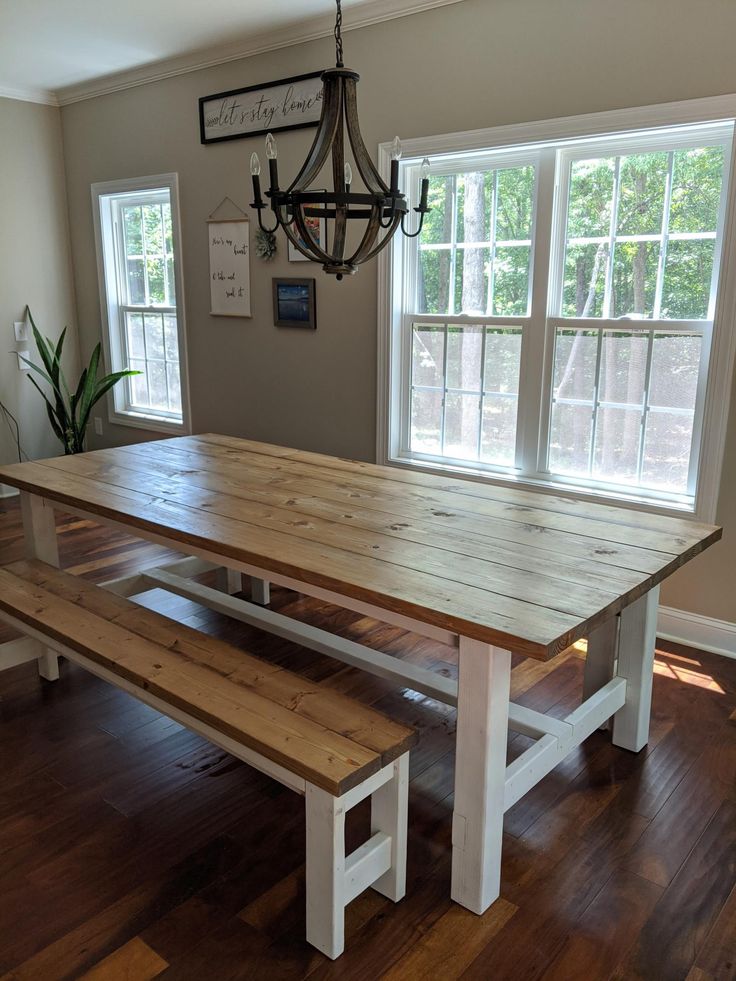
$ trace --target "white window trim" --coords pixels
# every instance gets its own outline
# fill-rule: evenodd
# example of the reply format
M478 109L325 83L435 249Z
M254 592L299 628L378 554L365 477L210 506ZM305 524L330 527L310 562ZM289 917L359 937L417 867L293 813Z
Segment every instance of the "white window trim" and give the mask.
M116 304L109 299L118 292L117 283L110 283L112 289L108 289L108 278L116 276L116 270L106 269L104 259L104 239L111 231L103 227L100 209L100 198L106 195L121 194L165 188L169 189L171 204L172 230L175 260L174 264L182 408L182 421L167 420L164 416L119 410L115 405L114 390L107 394L108 420L112 424L177 435L191 434L191 419L185 307L183 283L178 174L170 173L142 177L93 183L91 188L102 332L102 341L106 364L111 371L121 370L122 365L113 348L111 340L114 331L118 330L115 320Z
M725 175L728 179L721 259L721 278L713 321L712 341L701 440L699 448L700 474L695 503L650 501L638 488L629 493L576 485L571 479L569 493L577 498L624 504L633 508L693 517L705 521L714 521L721 479L736 345L736 271L736 167L736 139ZM402 140L404 159L419 161L425 156L468 154L469 162L476 151L583 140L603 136L614 137L634 130L736 120L736 94L635 108L618 110L428 137ZM404 275L405 247L396 239L378 257L378 284L377 462L471 479L481 478L492 483L512 483L556 494L568 492L565 479L541 480L464 465L410 461L399 456L401 413L390 408L403 405L406 381L402 376L399 338L405 334L401 322L405 304L396 302L392 283L399 281L406 285L411 276ZM534 270L550 266L551 235L534 236ZM545 411L541 393L527 395L520 390L519 411L538 413ZM378 164L383 177L389 178L391 142L378 145ZM551 228L552 201L539 200L540 226ZM536 355L546 358L552 356L543 330L531 332L546 349ZM503 318L506 324L529 322L524 318ZM536 447L524 447L523 454L536 453ZM532 290L539 288L535 274Z

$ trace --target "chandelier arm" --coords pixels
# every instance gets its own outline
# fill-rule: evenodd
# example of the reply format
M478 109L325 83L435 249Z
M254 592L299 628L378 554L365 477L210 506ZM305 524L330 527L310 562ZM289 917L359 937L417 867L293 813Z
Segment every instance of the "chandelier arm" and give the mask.
M279 227L281 223L279 221L277 216L276 223L272 229L268 229L263 223L262 216L262 210L263 210L260 206L257 210L257 217L259 228L265 233L270 235L274 233Z
M373 249L361 258L360 262L366 262L373 258L387 246L391 240L402 218L398 215L396 215L387 233Z
M401 228L402 232L406 238L417 238L421 233L423 226L425 212L418 209L413 209L420 214L418 227L415 232L411 233L407 231L404 224L404 220L407 216L406 213L401 216Z
M366 148L360 131L357 108L356 81L352 78L346 78L344 88L344 112L349 141L352 148L355 161L366 188L372 193L389 195L389 188L381 177L372 160Z
M303 166L287 190L291 192L308 187L318 175L330 151L341 116L341 100L342 78L324 77L323 96L324 100L320 120L315 138Z

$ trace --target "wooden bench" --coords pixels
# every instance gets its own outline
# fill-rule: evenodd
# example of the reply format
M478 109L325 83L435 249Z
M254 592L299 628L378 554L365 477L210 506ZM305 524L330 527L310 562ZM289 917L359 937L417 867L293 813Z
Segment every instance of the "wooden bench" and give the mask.
M197 732L226 751L306 796L306 940L334 959L344 948L344 908L369 886L396 902L405 893L408 771L409 750L417 738L414 731L356 701L253 656L38 560L27 560L0 568L0 617L22 633L38 641L40 665L48 647ZM349 856L345 856L345 812L370 795L371 799L371 838Z

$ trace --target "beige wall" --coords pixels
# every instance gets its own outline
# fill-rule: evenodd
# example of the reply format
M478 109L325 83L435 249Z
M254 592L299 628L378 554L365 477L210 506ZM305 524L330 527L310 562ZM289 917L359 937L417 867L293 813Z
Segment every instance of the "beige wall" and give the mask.
M198 96L329 66L333 58L332 44L325 39L64 107L63 120L68 189L82 342L86 352L98 338L99 312L89 186L94 181L176 171L180 179L193 423L195 431L216 430L368 459L375 457L376 268L364 266L354 278L338 284L315 268L319 326L315 334L272 327L270 285L272 275L306 275L310 267L286 262L283 238L278 258L271 265L252 258L254 319L234 321L209 317L205 218L226 193L243 207L250 199L248 157L261 141L241 141L206 147L199 145L196 109ZM734 92L736 80L733 40L736 35L736 3L729 0L466 0L461 3L346 34L346 62L364 75L359 90L362 129L369 148L398 134L410 137ZM727 541L680 573L664 591L664 602L736 622L732 574L736 569L736 507L731 490L736 480L736 419L732 416L720 517L729 524ZM279 136L281 174L292 173L308 147L309 133L297 132ZM143 435L105 422L105 443L132 441Z
M23 373L18 370L16 356L10 353L16 346L12 330L13 321L22 320L26 304L30 305L37 323L51 338L56 338L65 325L70 325L69 352L65 363L73 372L77 362L75 316L64 178L60 110L55 108L0 98L0 397L20 423L22 447L32 459L56 454L61 448L50 428L42 400ZM7 463L17 459L15 443L4 422L0 418L0 462Z

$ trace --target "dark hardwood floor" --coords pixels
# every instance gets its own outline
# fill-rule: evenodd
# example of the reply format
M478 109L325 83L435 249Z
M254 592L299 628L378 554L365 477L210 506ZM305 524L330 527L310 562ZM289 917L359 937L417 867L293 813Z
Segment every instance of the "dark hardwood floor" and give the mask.
M679 979L717 981L736 978L736 661L666 644L658 646L650 743L638 756L613 747L604 732L595 734L506 815L502 898L481 918L449 902L454 715L447 707L236 623L170 594L153 590L143 603L364 700L419 728L422 739L412 755L408 895L397 907L370 890L348 908L346 954L333 964L304 943L304 824L302 803L295 795L125 695L65 662L59 683L40 682L34 665L23 665L0 674L0 976L26 981L80 978L138 981L156 977L200 981L239 979L504 979ZM273 608L450 675L456 671L456 656L446 647L288 591L273 589ZM86 521L59 515L61 565L98 582L171 554ZM511 678L517 701L562 716L580 699L583 652L573 648L549 665L519 660ZM23 549L18 500L0 500L0 563L21 557ZM367 808L352 811L348 830L351 848L367 833ZM509 744L513 756L529 743L518 735Z

